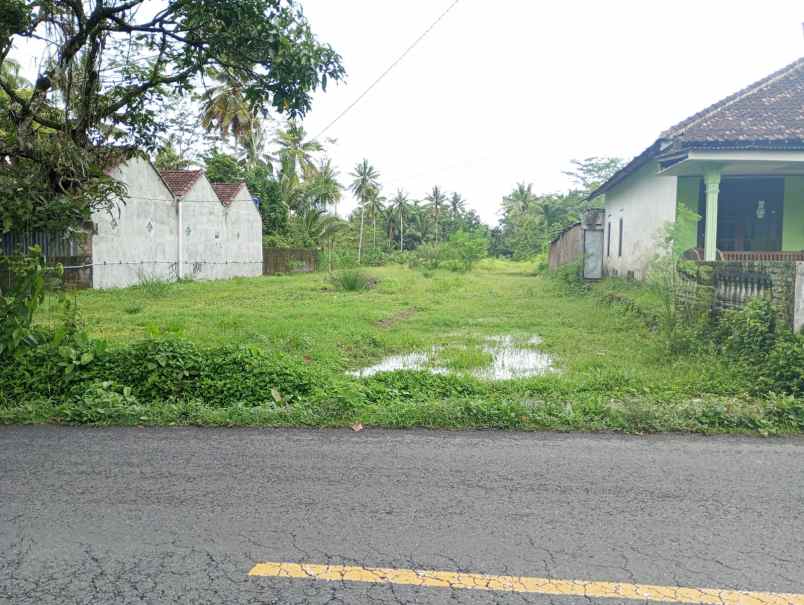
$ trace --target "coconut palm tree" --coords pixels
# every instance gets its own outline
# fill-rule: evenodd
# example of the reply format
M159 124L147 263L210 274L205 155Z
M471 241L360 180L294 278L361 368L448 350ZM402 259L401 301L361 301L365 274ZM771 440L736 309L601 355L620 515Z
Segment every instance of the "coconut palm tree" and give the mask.
M434 225L430 220L428 215L427 208L421 206L419 201L415 200L408 205L407 236L409 242L412 240L416 244L413 246L409 245L410 248L424 243L430 238Z
M207 90L201 97L202 108L201 119L202 126L209 132L217 131L221 138L225 140L231 137L238 146L242 147L247 164L252 167L260 160L265 144L265 135L262 122L254 109L244 97L242 83L224 71L210 70L210 76L220 83Z
M373 248L376 252L376 226L377 216L382 214L385 206L384 205L386 199L378 189L373 189L372 194L368 199L366 208L372 220Z
M458 220L466 210L466 202L462 196L458 193L454 192L449 200L449 208L452 220Z
M429 194L425 198L429 203L430 210L433 213L435 225L435 241L437 245L439 241L440 221L440 215L447 200L446 196L438 186L434 186Z
M408 212L409 204L407 195L403 190L398 189L396 194L390 202L389 208L391 212L389 226L396 226L395 218L398 218L399 230L399 240L400 250L404 250L404 224L405 218ZM390 239L394 239L390 233Z
M341 198L343 186L338 181L339 174L330 159L325 159L311 171L307 185L308 191L308 195L314 207L325 209L332 206L337 216L337 205Z
M310 176L315 167L315 154L323 151L323 145L316 140L306 140L307 134L303 127L294 120L289 120L286 128L278 131L276 141L279 147L278 156L282 178L293 180L298 182L300 178Z
M361 220L358 251L358 265L362 257L362 249L364 226L364 218L366 206L370 198L374 195L374 191L380 191L379 179L380 175L367 159L365 159L356 165L354 171L349 175L353 177L350 189L357 199L361 208Z
M503 205L505 209L517 212L526 212L535 200L536 198L532 191L532 184L525 185L522 181L516 187L512 193L503 198Z

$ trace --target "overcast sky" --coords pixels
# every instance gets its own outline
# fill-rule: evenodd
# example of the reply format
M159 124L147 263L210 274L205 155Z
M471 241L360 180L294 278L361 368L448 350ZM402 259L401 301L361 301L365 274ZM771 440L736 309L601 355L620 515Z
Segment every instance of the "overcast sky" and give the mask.
M501 198L520 181L533 182L535 192L550 193L570 186L563 173L571 159L597 155L631 158L653 142L662 130L804 55L804 3L800 0L676 0L670 3L653 0L461 0L439 24L375 89L324 135L338 139L329 149L346 185L354 165L365 157L380 171L385 194L390 197L399 187L420 200L433 185L461 193L488 224L497 221ZM317 95L304 127L314 137L357 97L455 0L300 0L315 33L342 54L349 81ZM32 70L37 47L18 48L16 56ZM355 206L348 192L341 214Z
M361 102L325 134L339 140L330 150L345 182L354 164L366 156L380 172L387 196L400 187L421 198L433 184L461 192L486 222L496 222L500 199L519 181L533 182L536 192L559 191L570 184L562 174L571 159L597 155L632 157L651 144L662 130L804 55L804 3L799 0L677 0L673 2L610 0L604 2L588 0L461 0L431 34ZM349 81L318 96L304 127L315 135L362 92L453 0L302 0L315 32L342 54Z

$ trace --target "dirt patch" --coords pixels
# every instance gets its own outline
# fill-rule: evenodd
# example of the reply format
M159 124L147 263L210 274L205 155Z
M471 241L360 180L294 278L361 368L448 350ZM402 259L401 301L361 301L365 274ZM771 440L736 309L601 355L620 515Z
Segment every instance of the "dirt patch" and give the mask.
M393 327L398 323L406 320L416 314L417 310L414 306L410 308L404 309L387 318L377 322L377 326L386 329Z

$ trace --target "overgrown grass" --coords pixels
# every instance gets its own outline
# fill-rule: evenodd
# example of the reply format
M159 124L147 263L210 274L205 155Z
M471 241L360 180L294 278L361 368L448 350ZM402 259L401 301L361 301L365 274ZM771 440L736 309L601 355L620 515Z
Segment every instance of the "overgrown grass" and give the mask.
M108 341L111 353L124 357L131 344L166 336L195 344L197 353L233 377L223 386L215 386L214 374L171 393L173 382L155 369L152 373L99 371L67 395L28 392L0 402L0 422L75 422L109 424L190 424L292 426L343 426L359 421L366 426L591 430L791 433L804 429L804 401L789 396L752 397L750 380L720 357L696 354L669 356L663 342L626 304L601 304L601 296L571 296L553 280L533 274L533 265L486 259L465 275L433 270L429 276L401 267L371 268L377 287L359 292L333 289L326 274L316 274L171 284L165 296L154 296L142 287L108 291L87 291L77 294L78 305L92 337ZM485 382L467 376L465 371L488 364L477 344L485 337L509 334L540 336L540 348L554 356L559 372L520 380ZM396 372L358 381L344 373L373 363L390 354L428 350L438 346L456 375L435 376L425 372ZM40 314L40 323L55 321L55 307ZM282 372L292 372L298 388L290 389ZM231 352L246 346L247 362ZM260 375L246 373L257 363ZM256 377L238 391L247 375ZM269 357L255 361L262 350ZM153 390L138 386L152 382Z
M332 274L330 278L331 282L337 290L348 292L355 292L369 289L373 284L372 279L362 271L358 269L346 269Z

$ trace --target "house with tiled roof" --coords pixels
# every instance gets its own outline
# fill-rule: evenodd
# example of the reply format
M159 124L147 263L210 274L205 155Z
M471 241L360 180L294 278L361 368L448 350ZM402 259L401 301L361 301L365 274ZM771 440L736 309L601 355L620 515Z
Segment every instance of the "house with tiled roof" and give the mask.
M180 224L181 256L182 277L197 279L219 279L240 276L254 276L262 274L262 225L259 211L245 183L211 183L202 169L190 170L167 170L160 172L161 178L167 183L178 203L178 220Z
M76 287L113 288L135 285L149 279L174 280L183 278L202 279L222 279L240 276L259 276L263 271L262 222L258 209L245 183L211 183L203 170L169 170L160 172L144 157L136 156L109 167L107 174L125 185L127 195L112 208L95 210L82 236L47 233L7 234L0 242L0 249L8 253L32 244L39 244L48 262L64 265L65 283Z
M804 262L804 57L763 79L708 107L661 133L651 145L596 190L590 197L604 200L603 268L607 274L643 278L650 260L657 254L659 235L668 223L678 222L678 238L690 258L711 262L750 260ZM693 217L682 224L678 216Z

